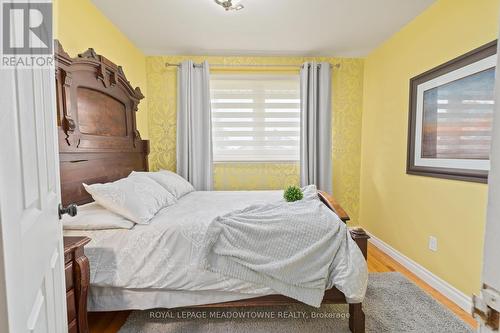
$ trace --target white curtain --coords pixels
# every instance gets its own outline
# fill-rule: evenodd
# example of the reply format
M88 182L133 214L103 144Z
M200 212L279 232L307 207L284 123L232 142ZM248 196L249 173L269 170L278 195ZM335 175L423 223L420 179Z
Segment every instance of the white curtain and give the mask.
M329 63L306 62L303 66L300 73L301 97L301 127L300 150L300 180L302 186L314 184L320 189L332 194L332 142L331 133L332 129L331 116L331 67Z
M196 65L191 61L185 61L180 64L178 71L177 128L177 173L189 181L194 186L196 190L212 190L213 184L212 141L211 108L209 82L209 67L208 62Z

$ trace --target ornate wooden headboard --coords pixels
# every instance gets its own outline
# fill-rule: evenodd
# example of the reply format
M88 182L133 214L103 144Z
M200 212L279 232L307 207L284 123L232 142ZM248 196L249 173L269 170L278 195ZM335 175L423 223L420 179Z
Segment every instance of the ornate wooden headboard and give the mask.
M136 126L136 113L139 102L144 97L139 88L134 89L126 78L121 68L103 56L96 54L92 48L74 58L70 57L63 49L60 43L56 40L56 59L57 63L56 78L58 135L59 139L60 167L62 201L64 205L71 203L84 204L93 200L84 189L82 183L93 184L113 181L128 176L132 170L140 171L148 169L147 158L149 151L149 142L141 138Z

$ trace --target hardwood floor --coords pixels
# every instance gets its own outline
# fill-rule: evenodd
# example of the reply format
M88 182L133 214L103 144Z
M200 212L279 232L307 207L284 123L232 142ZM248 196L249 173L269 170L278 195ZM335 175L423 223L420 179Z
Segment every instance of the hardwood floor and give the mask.
M89 327L90 333L114 333L118 331L125 322L130 312L131 311L118 311L114 312L89 312L88 317Z
M399 272L408 278L442 304L452 311L459 317L473 328L478 327L472 316L464 311L448 299L417 277L412 273L374 246L369 243L368 250L368 267L370 272L390 272L395 271ZM99 312L89 313L89 324L91 333L116 333L126 320L130 312L128 311L121 311L119 312Z

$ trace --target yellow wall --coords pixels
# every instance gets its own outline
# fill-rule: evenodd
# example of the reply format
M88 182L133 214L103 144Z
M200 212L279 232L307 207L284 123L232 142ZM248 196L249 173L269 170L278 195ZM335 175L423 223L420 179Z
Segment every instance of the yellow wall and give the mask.
M334 70L332 79L333 109L333 181L334 195L349 213L356 224L358 214L359 194L360 146L363 76L363 59L327 58L314 58L317 61L327 61L333 64L340 63L341 67ZM176 67L165 68L165 62L178 63L189 58L199 63L205 59L214 64L287 64L298 65L313 58L293 57L228 57L176 56L147 57L147 73L149 113L149 130L151 142L150 165L152 171L161 168L176 170ZM280 189L287 185L298 183L299 169L296 163L221 163L216 163L214 172L215 176L214 184L216 189L238 190L243 189ZM247 72L256 68L241 68L238 70Z
M467 294L471 294L479 290L487 189L487 185L481 184L409 175L405 174L407 146L407 127L410 78L480 46L497 38L499 5L499 0L440 0L369 55L365 63L365 81L364 86L362 144L360 221L371 233ZM429 234L438 236L438 252L431 252L427 246Z
M263 190L282 189L291 185L299 185L299 164L292 162L276 163L244 162L235 162L233 163L225 162L223 163L216 163L214 169L214 188L220 190L237 190L248 189Z
M131 83L133 87L139 86L146 97L140 102L137 114L137 125L143 139L148 137L148 128L147 105L148 99L145 66L146 58L144 54L128 40L126 36L119 31L89 0L54 0L54 38L59 40L68 54L74 57L92 47L97 53L101 54L118 65L122 66L127 78Z

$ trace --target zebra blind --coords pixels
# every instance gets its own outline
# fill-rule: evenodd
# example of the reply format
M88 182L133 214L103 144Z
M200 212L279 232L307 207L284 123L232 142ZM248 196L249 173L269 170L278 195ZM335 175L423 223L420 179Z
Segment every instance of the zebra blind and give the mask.
M300 103L299 76L290 74L271 75L255 74L241 75L225 74L211 75L210 83L212 110L213 156L215 161L299 161L300 120Z
M424 93L422 149L422 157L427 158L462 159L474 159L489 160L493 116L495 107L494 98L495 67L429 90Z

